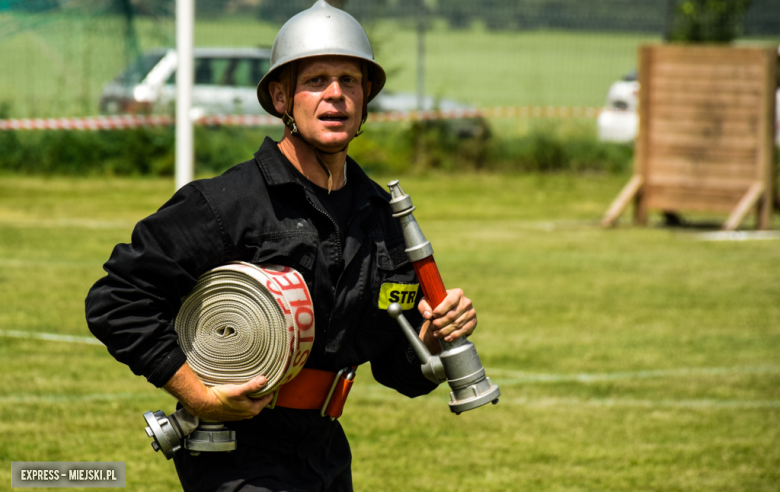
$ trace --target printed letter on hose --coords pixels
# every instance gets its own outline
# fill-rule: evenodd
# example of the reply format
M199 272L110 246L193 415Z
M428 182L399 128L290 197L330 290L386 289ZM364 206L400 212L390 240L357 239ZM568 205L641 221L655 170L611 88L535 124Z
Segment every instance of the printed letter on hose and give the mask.
M174 322L181 346L193 371L206 385L241 384L263 374L268 381L260 391L249 396L259 397L272 392L295 377L303 367L313 346L315 329L312 300L303 277L292 268L273 265L255 265L237 262L215 268L202 275L190 294L186 297Z

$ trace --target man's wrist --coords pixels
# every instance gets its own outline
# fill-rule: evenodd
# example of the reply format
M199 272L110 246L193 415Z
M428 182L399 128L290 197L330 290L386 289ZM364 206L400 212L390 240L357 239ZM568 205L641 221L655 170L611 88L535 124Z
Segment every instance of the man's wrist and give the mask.
M173 396L184 406L189 410L196 412L202 411L208 404L212 397L207 387L200 380L191 369L186 362L162 388Z

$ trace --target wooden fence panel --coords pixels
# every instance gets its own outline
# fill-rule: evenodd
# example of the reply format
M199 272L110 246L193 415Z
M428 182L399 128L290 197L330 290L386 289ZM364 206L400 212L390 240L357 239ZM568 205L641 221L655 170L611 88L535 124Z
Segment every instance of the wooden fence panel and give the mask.
M752 207L757 208L759 229L768 227L773 206L775 100L777 65L776 48L709 46L642 46L639 50L639 128L635 151L635 174L610 207L602 223L611 226L631 200L635 200L635 221L644 225L649 209L673 212L687 210L713 211L731 213L723 228L736 229Z

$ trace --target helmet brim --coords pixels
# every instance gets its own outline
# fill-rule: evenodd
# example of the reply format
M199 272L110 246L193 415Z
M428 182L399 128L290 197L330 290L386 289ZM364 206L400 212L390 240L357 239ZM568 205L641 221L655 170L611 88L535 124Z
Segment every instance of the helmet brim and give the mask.
M371 90L368 96L369 102L381 91L386 82L386 74L380 65L373 60L364 57L351 54L335 54L329 50L323 50L323 53L308 53L305 55L285 60L272 70L265 74L257 86L257 98L262 108L268 113L274 116L281 118L283 114L278 112L275 107L272 100L269 88L270 82L278 80L278 74L288 63L304 59L320 56L344 56L353 58L368 63L369 69L368 71L371 84Z

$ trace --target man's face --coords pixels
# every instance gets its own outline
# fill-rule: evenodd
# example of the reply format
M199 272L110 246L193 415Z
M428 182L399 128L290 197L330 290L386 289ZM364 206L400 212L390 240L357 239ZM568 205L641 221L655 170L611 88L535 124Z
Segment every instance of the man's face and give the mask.
M323 56L303 60L299 62L293 113L295 121L302 136L324 150L337 151L346 146L358 130L362 116L363 95L361 66L359 62L352 58L339 56Z

